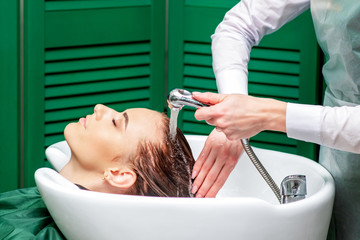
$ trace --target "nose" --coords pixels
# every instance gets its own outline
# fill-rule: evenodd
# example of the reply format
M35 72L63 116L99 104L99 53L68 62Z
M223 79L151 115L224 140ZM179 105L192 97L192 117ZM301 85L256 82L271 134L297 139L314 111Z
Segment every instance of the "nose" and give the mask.
M94 111L96 119L97 120L101 120L106 113L108 112L109 108L101 104L97 104L96 106L95 104Z

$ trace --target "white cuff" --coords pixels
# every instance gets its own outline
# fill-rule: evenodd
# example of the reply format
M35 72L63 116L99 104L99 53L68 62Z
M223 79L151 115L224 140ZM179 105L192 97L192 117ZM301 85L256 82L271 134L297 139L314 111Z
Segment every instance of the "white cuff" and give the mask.
M218 73L217 72L216 80L218 91L221 94L243 94L247 95L248 93L248 88L247 73L244 72L238 69L233 69L229 70L225 70Z
M323 110L323 106L310 105L289 103L287 104L286 119L286 128L287 136L291 138L314 143L321 144L321 115Z

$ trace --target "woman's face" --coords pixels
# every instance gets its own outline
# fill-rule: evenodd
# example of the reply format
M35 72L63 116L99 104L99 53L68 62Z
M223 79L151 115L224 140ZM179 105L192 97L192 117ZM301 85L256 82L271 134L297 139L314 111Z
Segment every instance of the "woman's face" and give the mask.
M102 171L106 168L111 167L113 160L119 160L124 163L129 159L129 157L135 154L140 141L145 140L153 142L161 141L162 137L161 125L162 121L162 117L160 113L147 109L140 108L134 109L129 109L123 112L119 112L100 104L95 106L93 114L80 119L78 123L71 123L66 126L64 133L72 152L72 158L74 157L85 169L90 170Z

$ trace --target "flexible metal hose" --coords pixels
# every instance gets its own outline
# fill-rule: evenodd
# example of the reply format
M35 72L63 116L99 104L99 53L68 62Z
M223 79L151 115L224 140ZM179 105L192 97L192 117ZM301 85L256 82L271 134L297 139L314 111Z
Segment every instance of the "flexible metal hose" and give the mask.
M197 108L202 107L208 107L208 105L201 103L193 98L192 93L186 90L182 89L174 89L169 93L168 100L171 109L174 108L182 109L184 105L193 107ZM271 189L275 194L281 204L281 196L279 187L275 183L272 178L263 166L257 157L249 144L248 139L242 139L241 141L245 151L254 165ZM177 119L177 116L173 118Z
M249 143L248 139L241 139L242 144L245 151L252 162L263 178L270 187L276 196L279 202L281 203L281 199L280 190L278 186L277 186L272 178L259 160L253 150L249 144Z

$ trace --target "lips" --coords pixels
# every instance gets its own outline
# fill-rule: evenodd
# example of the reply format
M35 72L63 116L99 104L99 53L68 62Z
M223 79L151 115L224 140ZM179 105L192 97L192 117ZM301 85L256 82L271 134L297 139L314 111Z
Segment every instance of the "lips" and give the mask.
M80 118L79 121L81 124L81 126L82 124L85 129L86 127L86 118Z

